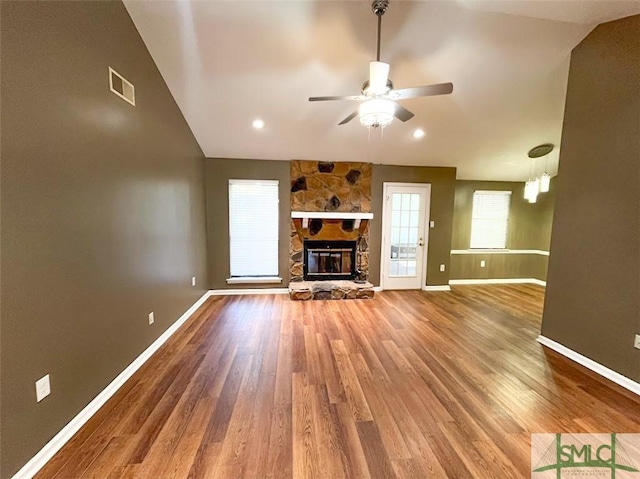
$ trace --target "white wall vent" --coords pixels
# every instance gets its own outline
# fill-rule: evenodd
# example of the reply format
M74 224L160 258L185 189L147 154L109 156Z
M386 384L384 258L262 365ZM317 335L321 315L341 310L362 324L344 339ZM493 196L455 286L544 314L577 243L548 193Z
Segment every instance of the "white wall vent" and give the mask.
M114 70L109 66L109 78L110 90L118 96L126 101L135 107L135 90L133 85Z

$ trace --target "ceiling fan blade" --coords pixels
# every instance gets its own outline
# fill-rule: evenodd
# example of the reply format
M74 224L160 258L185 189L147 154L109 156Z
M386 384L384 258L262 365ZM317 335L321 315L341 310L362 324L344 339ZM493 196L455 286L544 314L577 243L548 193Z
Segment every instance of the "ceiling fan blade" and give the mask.
M389 94L394 100L403 99L426 96L444 95L452 93L453 89L453 83L441 83L432 85L415 87L394 90Z
M378 61L370 61L370 75L368 92L372 95L384 95L388 91L387 86L387 82L389 70L389 65L390 64Z
M395 108L394 112L394 116L403 122L405 122L414 117L414 113L413 113L399 104L394 102L394 106Z
M358 111L355 111L339 123L340 126L349 122L358 115Z
M309 101L311 102L316 101L326 101L341 100L354 101L358 101L362 100L362 96L358 95L355 95L351 96L331 96L313 97L309 97Z

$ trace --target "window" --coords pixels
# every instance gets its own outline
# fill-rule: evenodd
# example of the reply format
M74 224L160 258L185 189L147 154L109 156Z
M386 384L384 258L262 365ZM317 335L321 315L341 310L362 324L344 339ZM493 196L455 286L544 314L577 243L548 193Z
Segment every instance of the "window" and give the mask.
M470 249L505 249L507 233L510 199L511 195L511 191L475 191L473 197L473 204Z
M239 180L231 179L229 183L229 224L230 246L230 277L274 277L278 275L278 232L279 228L278 195L278 188L279 182L275 180Z

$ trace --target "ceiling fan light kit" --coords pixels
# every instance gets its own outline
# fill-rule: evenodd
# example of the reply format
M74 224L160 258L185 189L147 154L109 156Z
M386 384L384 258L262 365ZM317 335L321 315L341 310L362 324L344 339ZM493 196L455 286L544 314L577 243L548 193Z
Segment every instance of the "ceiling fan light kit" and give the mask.
M373 0L372 5L372 11L377 17L378 28L376 61L370 62L370 79L364 83L360 95L311 97L308 101L331 101L336 100L357 101L361 103L359 108L339 123L340 126L347 123L359 115L361 125L371 128L385 127L392 123L394 117L405 123L415 115L399 104L397 100L419 97L449 94L453 91L452 83L447 83L394 90L392 81L388 78L390 65L380 61L381 27L382 17L389 8L389 0Z
M359 110L359 117L361 125L368 127L386 127L391 123L394 117L395 107L393 102L389 100L381 98L375 98L361 103Z

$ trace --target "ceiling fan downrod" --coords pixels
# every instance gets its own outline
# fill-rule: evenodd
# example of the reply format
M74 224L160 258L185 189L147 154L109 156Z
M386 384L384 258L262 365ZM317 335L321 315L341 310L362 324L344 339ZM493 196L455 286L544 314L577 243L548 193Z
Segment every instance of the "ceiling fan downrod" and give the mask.
M376 61L380 61L381 30L382 16L385 14L389 7L389 0L373 0L371 7L373 12L378 18L377 44L377 50Z

